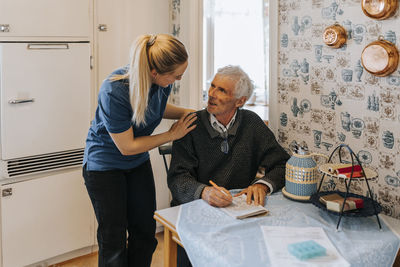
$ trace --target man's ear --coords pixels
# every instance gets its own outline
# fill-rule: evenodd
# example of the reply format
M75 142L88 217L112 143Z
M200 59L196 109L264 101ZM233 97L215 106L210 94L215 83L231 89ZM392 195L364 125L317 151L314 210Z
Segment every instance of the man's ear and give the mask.
M247 97L243 96L237 100L236 103L236 107L241 107L246 103L247 99Z

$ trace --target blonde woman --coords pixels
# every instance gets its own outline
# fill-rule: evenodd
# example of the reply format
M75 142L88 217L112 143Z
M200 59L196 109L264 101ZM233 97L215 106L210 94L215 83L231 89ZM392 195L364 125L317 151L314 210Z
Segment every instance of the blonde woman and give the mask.
M153 216L156 206L154 180L148 151L165 143L181 138L196 127L192 124L196 119L196 114L188 114L193 111L168 104L167 100L174 82L181 79L188 65L188 56L184 45L172 36L164 34L140 36L132 47L130 64L113 72L101 85L98 100L98 106L87 137L83 163L83 173L86 187L92 202L98 223L97 237L99 246L99 266L150 266L153 253L156 247L155 230L156 226ZM151 135L162 119L178 119L167 132L155 135Z

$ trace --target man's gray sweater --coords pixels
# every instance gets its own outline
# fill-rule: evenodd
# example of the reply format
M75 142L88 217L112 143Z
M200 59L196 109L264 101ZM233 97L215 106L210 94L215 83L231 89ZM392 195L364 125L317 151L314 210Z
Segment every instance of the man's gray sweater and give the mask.
M199 199L204 188L210 185L208 180L212 180L218 185L230 189L245 188L257 181L255 177L259 166L265 167L265 175L262 179L271 184L274 191L281 189L285 181L285 165L289 156L276 140L273 134L257 114L251 111L243 109L238 109L236 120L232 127L228 129L228 136L229 152L225 153L221 151L221 144L224 139L210 124L208 113L205 109L197 112L197 127L181 139L174 141L172 149L172 158L167 180L173 198L171 203L173 206Z

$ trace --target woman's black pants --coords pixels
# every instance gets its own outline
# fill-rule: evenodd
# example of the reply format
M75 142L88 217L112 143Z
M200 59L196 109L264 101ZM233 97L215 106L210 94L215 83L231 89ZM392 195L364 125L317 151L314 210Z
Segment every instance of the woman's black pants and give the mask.
M130 266L139 267L144 266L149 267L151 264L152 255L157 245L157 241L155 235L156 224L153 217L156 206L155 189L154 180L150 159L141 165L133 169L127 170L97 171L87 171L85 165L83 169L83 175L86 187L93 205L98 224L97 237L99 248L99 267L123 267Z

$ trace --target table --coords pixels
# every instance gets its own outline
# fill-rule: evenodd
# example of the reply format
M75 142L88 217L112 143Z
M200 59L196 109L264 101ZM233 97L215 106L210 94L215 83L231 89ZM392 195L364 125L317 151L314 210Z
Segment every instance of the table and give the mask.
M154 218L164 226L164 266L169 267L176 267L177 245L179 245L183 247L176 230L176 226L179 214L180 205L175 207L167 208L155 212ZM380 214L380 219L382 219L391 230L400 237L400 224L399 220L393 218L382 214ZM400 250L399 249L394 265L392 266L400 266Z
M177 245L183 246L179 238L178 234L176 230L176 225L179 213L180 206L176 206L174 207L168 208L156 211L154 215L155 220L162 224L164 228L164 267L176 267L177 263Z

